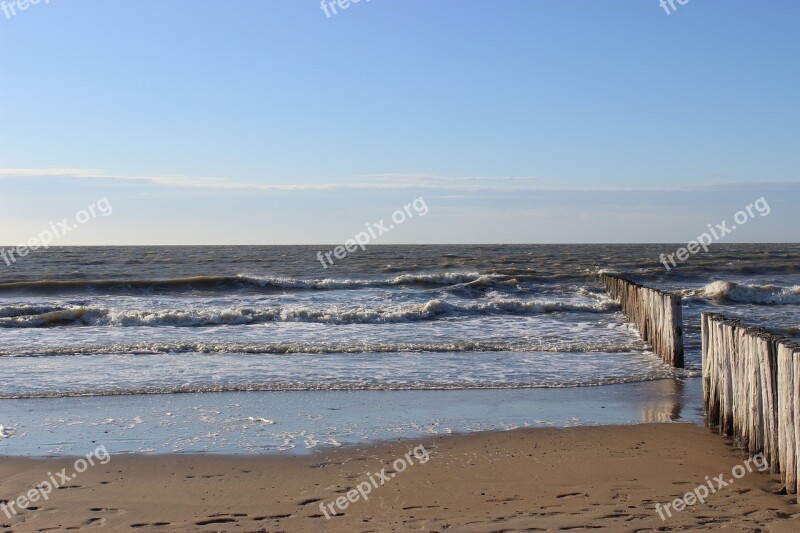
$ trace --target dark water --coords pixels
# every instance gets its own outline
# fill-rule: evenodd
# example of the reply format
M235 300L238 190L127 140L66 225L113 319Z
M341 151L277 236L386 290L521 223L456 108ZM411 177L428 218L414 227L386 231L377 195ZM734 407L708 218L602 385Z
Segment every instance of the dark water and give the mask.
M371 246L324 269L316 254L331 247L146 247L54 248L27 256L10 267L0 262L0 398L146 393L265 390L446 389L554 387L643 381L696 374L699 367L699 312L712 309L797 336L800 323L800 245L718 245L667 271L659 261L659 253L674 253L678 245ZM666 368L626 323L596 281L600 269L625 273L643 283L684 293L687 340L687 371Z

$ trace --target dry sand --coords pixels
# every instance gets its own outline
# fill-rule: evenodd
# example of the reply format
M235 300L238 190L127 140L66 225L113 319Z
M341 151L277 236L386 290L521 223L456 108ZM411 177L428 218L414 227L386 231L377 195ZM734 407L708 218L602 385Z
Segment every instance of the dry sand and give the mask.
M708 497L706 504L698 503L663 522L655 512L655 503L671 501L721 473L729 480L731 469L745 459L728 441L703 428L687 424L648 424L635 426L521 430L428 438L424 440L332 449L301 457L238 457L207 455L161 456L115 456L106 464L93 466L60 489L9 519L0 511L1 531L61 531L65 530L150 531L558 531L594 528L616 531L726 529L736 531L800 531L796 497L778 494L781 484L774 476L754 471ZM48 478L47 473L73 468L73 459L43 460L0 458L0 499L13 500ZM418 462L372 491L368 499L349 504L343 515L326 519L319 509L320 502L331 502L384 468L389 475L392 462L422 443L431 459L423 465Z

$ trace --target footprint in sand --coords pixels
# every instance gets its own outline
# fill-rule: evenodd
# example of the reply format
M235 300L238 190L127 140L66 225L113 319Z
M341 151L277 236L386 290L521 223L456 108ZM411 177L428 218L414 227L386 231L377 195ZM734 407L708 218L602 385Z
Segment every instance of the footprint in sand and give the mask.
M294 515L290 514L279 514L267 516L255 517L252 519L255 521L274 520L278 520L290 517Z
M559 499L571 497L581 496L585 496L584 497L588 496L587 494L579 492L575 492L571 493L567 493L555 496Z
M209 518L209 519L196 522L195 525L202 526L214 524L233 523L237 522L237 520L233 518L221 517L219 518Z

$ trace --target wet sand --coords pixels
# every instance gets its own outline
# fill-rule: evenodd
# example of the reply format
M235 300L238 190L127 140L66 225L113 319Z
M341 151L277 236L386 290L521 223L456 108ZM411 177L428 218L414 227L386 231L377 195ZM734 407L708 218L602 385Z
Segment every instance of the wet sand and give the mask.
M0 440L0 456L55 457L86 454L94 442L105 445L111 453L167 454L172 453L258 454L309 454L330 445L360 445L394 439L417 439L440 435L509 429L633 424L678 421L703 422L701 378L650 381L593 387L507 389L350 391L234 392L73 397L0 400L0 423L13 430L13 437Z
M780 480L756 469L682 511L660 520L655 504L670 502L721 474L730 481L733 467L744 464L745 456L733 448L729 441L701 427L682 423L557 429L533 429L431 437L426 439L327 449L305 456L141 455L115 455L105 465L98 462L48 495L9 518L0 510L1 531L105 530L110 531L421 531L560 531L596 527L612 531L719 529L723 527L737 531L800 531L800 516L795 496L779 495ZM0 500L15 500L65 467L68 478L74 470L74 459L36 459L0 457ZM360 486L368 499L351 490ZM345 509L336 508L337 497Z

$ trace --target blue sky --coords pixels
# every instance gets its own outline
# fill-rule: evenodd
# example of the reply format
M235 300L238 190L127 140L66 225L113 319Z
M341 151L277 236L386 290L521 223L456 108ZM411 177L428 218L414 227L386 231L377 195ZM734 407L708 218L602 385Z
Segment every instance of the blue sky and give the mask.
M115 212L64 236L57 244L246 244L339 243L422 195L430 209L428 216L409 221L382 237L381 243L564 242L686 242L761 197L768 201L772 212L726 237L726 241L798 241L800 186L800 34L796 29L800 6L795 0L690 0L668 15L657 0L504 0L489 2L445 0L362 0L327 18L318 1L92 0L45 0L9 17L0 14L0 244L18 244L105 196Z

